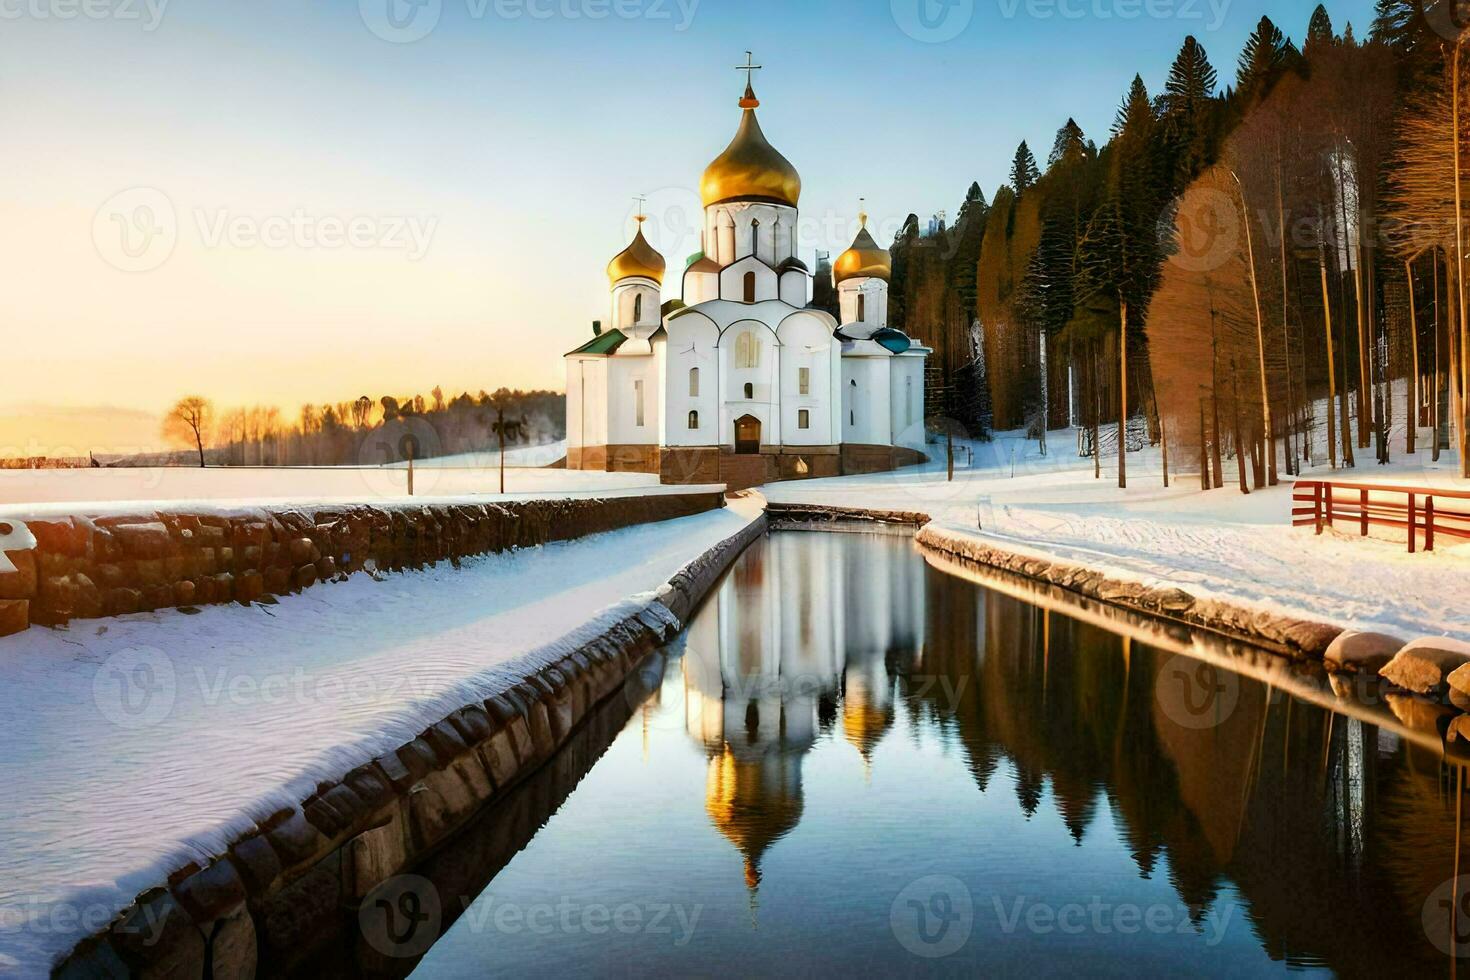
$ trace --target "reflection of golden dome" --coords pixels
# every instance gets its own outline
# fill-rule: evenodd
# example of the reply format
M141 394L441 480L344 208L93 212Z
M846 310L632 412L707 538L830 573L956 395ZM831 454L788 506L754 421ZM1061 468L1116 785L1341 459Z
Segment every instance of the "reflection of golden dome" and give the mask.
M878 245L866 228L867 214L861 216L862 226L851 247L838 258L834 266L834 276L837 285L849 279L872 277L888 282L891 277L891 258L889 252Z
M776 754L754 761L740 761L726 748L710 761L707 777L706 810L715 826L741 853L745 860L745 882L753 890L760 882L759 860L769 847L792 830L799 822L803 809L799 780L799 758Z
M756 201L797 207L801 189L801 178L790 162L770 145L762 131L754 110L759 103L749 85L741 104L744 110L738 131L731 143L708 167L703 176L701 190L704 206L735 200Z
M627 248L612 259L607 268L608 276L613 286L625 278L636 277L648 278L661 285L666 266L664 258L647 242L642 233L641 224L644 219L640 215L638 230L633 241Z
M857 685L853 685L848 688L843 704L843 730L845 739L858 750L865 760L869 758L872 751L887 733L894 719L891 707L878 703Z

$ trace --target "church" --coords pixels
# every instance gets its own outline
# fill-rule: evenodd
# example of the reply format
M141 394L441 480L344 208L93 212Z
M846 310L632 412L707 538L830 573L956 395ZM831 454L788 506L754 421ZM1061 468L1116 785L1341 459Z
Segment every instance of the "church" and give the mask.
M748 78L735 139L704 171L702 251L689 258L678 281L680 298L663 302L668 265L642 234L642 215L633 241L608 264L612 312L587 343L566 355L568 469L659 473L663 483L725 483L734 489L772 481L881 471L924 461L924 364L930 349L886 324L891 257L868 233L865 214L853 244L831 267L842 319L810 306L813 274L798 256L798 205L803 183L795 167L767 141L755 112L760 103Z

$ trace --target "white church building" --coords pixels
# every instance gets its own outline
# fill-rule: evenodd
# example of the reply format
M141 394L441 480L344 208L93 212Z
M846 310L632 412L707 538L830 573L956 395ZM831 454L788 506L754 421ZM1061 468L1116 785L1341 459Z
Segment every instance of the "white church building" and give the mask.
M610 261L611 317L586 344L566 355L569 469L658 472L665 483L729 483L733 489L774 480L879 471L922 461L924 442L924 366L929 350L886 324L891 258L866 229L866 215L852 245L833 266L842 322L809 305L813 276L796 254L800 174L765 138L754 111L760 104L748 82L739 127L731 144L706 168L701 185L704 213L701 252L690 258L678 284L683 298L663 303L667 263L643 236L641 223L630 245Z

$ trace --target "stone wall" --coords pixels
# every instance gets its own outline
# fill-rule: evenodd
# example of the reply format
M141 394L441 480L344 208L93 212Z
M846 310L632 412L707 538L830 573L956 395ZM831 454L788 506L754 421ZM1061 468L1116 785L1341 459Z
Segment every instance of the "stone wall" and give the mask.
M408 973L436 935L416 934L409 947L374 913L401 904L404 888L449 888L465 896L530 839L555 806L544 795L569 790L651 691L635 671L658 645L688 622L698 604L742 551L767 530L764 516L687 565L666 584L651 605L555 663L525 670L523 679L481 702L466 705L398 748L319 786L311 798L266 818L205 865L190 862L138 898L106 930L83 941L53 972L59 977L148 976L235 978L297 974L398 976ZM520 792L532 775L544 769L552 775L533 792Z
M363 571L389 571L579 537L637 524L692 515L723 506L721 493L708 492L600 498L420 505L254 508L211 514L172 511L123 514L94 513L23 521L36 547L5 553L15 571L0 572L0 637L33 625L63 626L72 620L231 601L247 604L266 596L287 594ZM15 529L0 519L0 539Z

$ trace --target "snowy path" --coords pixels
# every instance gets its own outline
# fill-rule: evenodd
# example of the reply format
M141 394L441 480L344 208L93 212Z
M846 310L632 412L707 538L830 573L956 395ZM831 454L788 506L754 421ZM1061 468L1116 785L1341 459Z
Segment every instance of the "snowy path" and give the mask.
M746 499L720 511L538 548L374 581L364 575L282 599L275 607L209 607L193 616L171 611L76 624L70 631L33 630L0 641L0 782L7 802L0 809L0 971L44 972L49 961L183 862L217 853L253 820L307 797L316 785L401 744L451 711L490 694L512 660L576 646L642 602L682 566L757 517L760 504Z
M1053 432L1049 457L1038 457L1035 444L1004 434L993 443L975 445L975 467L958 469L953 483L947 481L942 460L893 473L771 485L762 491L773 502L825 503L923 511L945 527L980 537L1013 550L1033 549L1126 578L1154 580L1177 585L1197 595L1212 595L1367 629L1383 630L1410 638L1427 634L1470 635L1470 544L1446 548L1433 554L1407 555L1404 542L1314 532L1290 527L1291 491L1289 483L1243 496L1231 488L1200 493L1197 474L1163 489L1157 453L1130 454L1130 489L1116 488L1116 460L1104 460L1102 480L1094 481L1090 462L1077 459L1071 436ZM1446 485L1453 458L1436 467L1416 458L1389 468L1364 466L1337 474L1342 480ZM1325 467L1309 472L1308 478L1330 476Z

